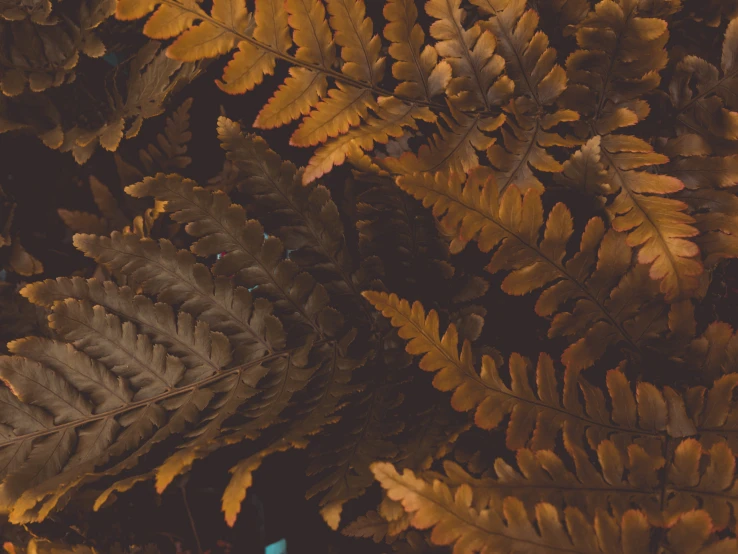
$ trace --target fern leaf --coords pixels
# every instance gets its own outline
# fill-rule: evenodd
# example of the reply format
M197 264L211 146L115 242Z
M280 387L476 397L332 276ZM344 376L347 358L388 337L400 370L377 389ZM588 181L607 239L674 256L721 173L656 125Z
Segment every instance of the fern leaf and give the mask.
M58 209L57 212L68 228L75 233L105 233L107 230L107 222L102 218L94 214L78 211L72 211L64 209Z
M638 97L658 86L660 82L659 71L666 66L668 58L665 46L669 36L666 21L649 16L639 3L628 0L606 0L598 3L577 28L576 37L579 48L567 58L567 73L571 84L562 98L564 106L592 118L594 126L593 134L606 135L621 127L633 125L646 117L649 111L648 103ZM637 58L641 63L632 63Z
M725 30L720 71L712 64L696 56L687 55L677 65L669 89L672 102L679 114L678 119L690 133L699 129L703 129L712 136L732 140L738 139L738 106L734 97L737 83L738 71L737 55L738 51L738 23L733 19Z
M294 31L293 39L298 48L296 55L297 59L328 69L332 67L335 60L335 46L333 42L333 37L327 22L324 4L319 0L286 0L285 7L289 15L288 21L290 26Z
M371 538L376 544L384 541L388 533L388 522L379 514L375 511L370 511L365 515L361 516L356 520L342 529L342 534L353 537Z
M309 113L312 107L318 103L319 99L326 95L327 87L326 74L299 67L291 67L288 76L275 93L263 107L255 119L254 126L263 129L269 129L282 126Z
M335 137L348 131L350 127L358 125L362 119L366 118L369 109L376 109L376 103L372 94L367 90L338 83L336 88L330 89L326 99L317 104L314 110L310 112L290 138L290 144L297 146L313 146L326 141L330 137Z
M613 415L605 413L602 393L568 370L564 380L563 404L559 398L552 360L543 353L539 358L534 379L539 386L537 396L529 386L530 361L517 354L510 356L509 367L512 383L511 389L502 381L495 361L488 355L483 356L481 372L477 373L472 364L471 344L465 340L459 355L457 329L451 324L441 338L439 333L437 312L431 311L427 315L418 301L411 307L408 302L384 293L364 292L364 296L397 327L399 336L409 341L405 349L412 355L423 355L418 365L422 370L436 372L432 385L442 391L453 391L451 405L458 411L475 411L475 424L484 429L496 429L508 413L512 417L507 429L507 446L511 449L521 448L530 442L532 449L552 448L559 429L566 427L571 440L577 441L586 434L591 447L595 447L613 433L618 437L619 444L628 444L636 435L657 451L661 446L659 433L671 426L665 414L667 403L663 397L651 393L652 385L641 384L637 401L623 373L615 369L608 373L608 388L613 401ZM694 424L684 423L680 428L671 427L674 433L694 434ZM676 402L672 406L675 411L674 422L686 419L683 406ZM578 380L586 401L584 409L580 404L576 390ZM649 402L662 407L659 411L645 410Z
M167 49L167 56L183 61L195 61L199 59L218 56L227 53L236 45L237 37L231 30L244 32L250 20L245 4L245 0L214 0L210 18L183 32ZM150 33L154 32L150 29L146 30Z
M550 450L518 450L516 457L518 471L501 459L495 460L494 471L498 478L474 479L455 463L449 462L444 463L448 483L455 487L465 483L471 487L484 503L498 510L506 496L520 498L530 510L540 501L575 507L592 518L599 510L611 511L618 517L634 506L643 511L652 523L667 527L673 525L683 514L701 506L710 516L716 529L735 526L730 515L735 500L735 463L733 454L724 442L715 443L710 450L703 449L698 441L690 438L682 441L668 451L666 460L661 454L650 454L637 444L630 444L624 454L611 440L600 442L596 449L597 467L586 451L569 443L565 445L573 462L574 472L568 469L566 463Z
M480 164L477 152L485 150L494 143L494 138L484 134L500 128L504 121L504 114L497 117L479 117L466 114L455 109L454 104L449 104L451 114L440 114L446 126L438 125L438 133L431 137L430 144L422 145L417 154L408 151L398 158L387 158L374 161L393 174L403 175L419 172L427 172L432 173L452 171L462 175Z
M553 131L552 127L562 122L579 120L578 114L570 110L562 110L540 117L532 110L533 106L525 106L525 100L518 99L510 103L506 110L509 114L501 131L503 140L502 144L493 144L486 150L487 157L492 165L500 172L501 190L505 190L510 184L514 184L522 190L533 188L542 191L544 187L532 169L548 173L560 173L564 167L545 149L558 146L571 147L579 143L575 138L565 137Z
M572 216L562 203L552 209L544 225L543 209L539 192L531 189L522 194L514 187L509 187L501 197L490 169L479 168L471 172L463 188L455 175L416 174L398 179L398 186L432 208L443 226L456 237L452 244L452 251L460 251L468 240L476 239L482 252L496 251L487 268L492 273L502 270L512 271L502 283L502 289L509 294L520 295L545 287L536 305L536 312L543 316L556 315L549 331L550 336L564 335L575 336L577 340L564 357L567 367L578 370L589 368L604 352L608 345L623 341L636 351L640 348L633 336L642 336L638 316L647 311L656 317L661 308L653 299L652 292L637 287L627 273L632 255L623 235L612 232L605 233L604 225L598 217L590 220L582 236L580 251L565 262L567 244L573 232ZM558 313L563 302L572 297L578 298L572 313ZM621 283L621 294L611 296L612 291ZM655 317L647 317L640 320L652 321Z
M437 479L430 483L417 477L409 469L399 474L391 464L377 463L372 466L372 471L391 499L402 502L403 507L411 516L411 524L418 529L432 529L431 540L436 545L454 545L454 551L466 554L490 551L517 551L539 554L554 551L586 553L623 552L647 552L650 541L651 529L645 514L635 510L629 511L619 520L604 512L598 513L594 520L594 525L590 524L582 513L573 508L566 508L564 526L558 511L552 504L540 503L535 506L535 527L521 501L511 496L504 500L501 512L475 506L475 494L468 485L462 485L454 491Z
M376 144L386 144L392 138L399 138L406 132L406 128L417 129L416 119L431 122L435 121L435 116L428 108L404 103L393 97L380 97L377 102L376 117L370 117L359 127L350 130L346 133L328 142L317 149L303 174L303 183L307 184L327 173L334 167L340 165L352 154L356 155L357 150L361 153L371 151Z
M188 97L174 112L171 117L167 118L164 132L157 135L156 144L150 143L146 149L139 150L139 158L148 172L153 173L157 167L160 171L171 171L187 167L191 162L191 158L187 154L187 144L193 135L189 130L189 111L192 105L193 99ZM142 175L130 182L121 181L126 185L141 179Z
M287 78L258 114L254 124L258 128L268 129L281 126L308 113L327 92L327 79L325 73L301 67L291 67ZM330 29L326 20L326 15L323 3L317 0L289 0L283 5L288 15L288 23L294 31L293 39L298 48L295 54L296 60L331 70L336 58L335 47Z
M3 378L12 388L13 393L6 389L5 420L15 431L1 440L2 454L11 456L2 476L4 505L10 507L15 521L31 521L48 512L68 490L93 475L93 470L118 456L136 456L132 451L139 449L139 455L192 419L192 408L199 403L202 410L213 394L197 389L214 379L218 381L230 359L230 345L208 332L206 324L196 333L184 331L190 321L180 320L180 339L187 340L192 351L207 350L208 361L215 365L206 371L194 364L189 369L182 358L169 353L162 344L154 343L147 334L139 334L135 325L83 300L68 299L54 304L49 324L72 345L37 338L13 342L11 348L31 357L3 357L0 363ZM45 387L32 386L33 392L28 387L34 382L46 383ZM125 458L117 466L125 466ZM35 404L32 409L25 402Z
M438 61L438 53L432 45L425 45L425 33L417 22L418 10L413 0L388 0L383 9L383 13L388 22L384 30L384 36L390 41L389 54L396 60L392 67L392 75L400 82L394 89L395 94L411 98L430 100L434 97L444 92L452 76L451 66L445 61Z
M233 302L240 308L239 319L233 316L234 310L229 310L219 302L227 294L214 294L212 284L210 290L203 287L200 298L194 301L185 300L186 296L195 292L194 288L187 290L186 285L179 290L172 287L163 287L162 294L170 301L177 299L184 301L181 312L176 317L166 303L152 303L146 296L134 295L129 287L118 287L110 282L100 282L95 279L84 280L80 278L59 278L31 284L23 289L23 294L32 302L39 305L52 306L54 302L69 298L89 301L102 306L110 312L122 315L184 360L188 367L202 366L203 371L224 364L211 361L206 345L223 343L223 337L228 336L237 346L234 352L234 360L245 362L284 348L284 340L279 322L269 312L269 306L251 305L249 296L240 291L235 291L237 299L240 292L244 302ZM203 325L193 327L190 314L209 325L212 330L223 329L223 333L211 333L209 340ZM141 248L132 250L148 256L150 251ZM149 288L153 282L146 278L143 282L145 288ZM196 338L196 348L192 348L190 334ZM226 291L229 285L222 284Z
M264 75L272 75L276 64L276 59L272 53L265 48L259 48L251 43L242 40L238 44L238 49L224 71L222 82L216 82L221 89L230 94L241 94L252 89L263 81ZM257 3L254 11L255 28L252 38L279 52L287 52L292 45L288 22L288 15L281 3L274 0Z
M496 43L494 35L477 24L468 29L464 27L465 12L461 6L461 0L429 0L425 6L426 13L436 19L430 30L431 36L437 40L435 48L444 60L448 62L452 69L452 78L447 87L448 96L458 96L458 107L465 109L485 109L489 111L491 107L499 105L512 93L514 84L507 76L501 75L505 64L503 58L495 53Z
M695 257L700 253L697 245L688 239L697 235L699 231L691 225L695 220L685 212L687 207L682 201L658 196L683 189L683 183L676 178L663 175L656 175L637 169L664 163L669 159L654 152L650 145L635 137L610 135L602 139L602 150L609 166L609 178L616 196L609 209L613 217L612 225L616 230L628 232L628 243L632 246L639 246L638 261L643 264L650 264L650 277L660 282L661 290L669 301L694 294L698 284L698 276L703 272L702 264Z
M498 41L500 54L505 58L507 73L515 83L516 90L522 93L505 108L508 113L507 121L502 130L504 145L492 145L486 154L492 164L503 173L502 191L513 182L521 189L532 187L542 189L542 185L532 172L531 167L540 171L558 173L564 168L547 152L546 148L558 146L572 146L578 143L576 139L563 137L551 129L560 123L579 120L579 114L572 110L558 110L548 113L540 113L553 105L567 87L566 71L555 63L556 51L548 46L548 38L543 32L537 31L539 16L534 10L525 10L526 3L519 0L504 2L493 2L489 0L475 0L474 4L493 17L479 24L494 34Z
M359 294L358 285L353 275L353 263L344 234L344 227L341 221L338 208L331 198L330 192L324 186L303 187L302 182L303 170L281 159L262 139L254 135L244 135L239 124L225 118L220 118L218 125L219 138L229 160L233 161L242 173L242 180L238 183L241 191L261 209L260 220L270 232L282 240L286 248L291 250L290 259L320 280L338 302L348 299L351 303L347 310L359 308L365 310L365 305Z
M364 2L357 0L328 0L327 7L331 16L330 22L335 32L334 38L336 43L341 47L341 56L344 62L342 72L354 79L376 85L381 81L384 73L384 59L379 56L382 45L380 37L372 34L372 20L366 16Z
M684 184L674 177L653 174L641 169L668 162L668 158L654 152L652 146L636 137L610 134L619 128L634 125L646 117L650 108L640 96L658 86L660 81L659 71L665 67L668 58L665 47L668 37L667 22L650 16L638 3L626 1L601 1L580 25L577 31L577 43L580 48L567 59L567 72L571 83L562 99L564 106L591 117L588 127L582 127L582 134L602 135L601 148L602 165L608 172L608 182L616 196L609 207L615 229L627 232L630 246L639 246L638 262L650 265L650 277L660 282L661 290L669 301L695 294L702 266L696 258L699 251L695 243L688 239L698 234L693 218L685 213L687 207L683 202L663 196L683 189ZM634 64L635 58L643 62Z
M278 307L289 313L297 314L299 319L317 331L325 322L322 318L327 316L327 292L308 274L300 271L294 263L283 258L283 247L280 241L273 237L265 239L262 226L256 220L247 220L242 207L231 203L227 195L221 192L211 192L195 186L193 181L174 175L158 175L126 188L126 192L136 197L151 196L167 202L166 209L176 221L187 224L185 229L199 240L192 245L191 250L199 256L209 256L226 252L216 263L213 270L215 274L228 276L234 274L248 287L259 286L262 293L274 299Z

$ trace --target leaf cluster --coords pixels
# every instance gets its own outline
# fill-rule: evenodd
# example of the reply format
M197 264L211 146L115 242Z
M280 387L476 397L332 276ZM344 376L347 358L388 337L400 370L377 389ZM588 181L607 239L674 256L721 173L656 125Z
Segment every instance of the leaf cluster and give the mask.
M19 293L47 313L51 335L17 338L0 359L0 508L14 524L36 524L78 501L100 511L139 483L153 482L158 494L214 456L234 458L222 496L223 518L233 527L258 470L273 453L306 450L307 498L314 498L329 527L389 545L397 552L529 552L722 554L736 551L738 339L729 323L710 318L710 292L730 259L738 257L736 181L738 174L738 22L733 4L671 0L426 0L387 0L378 8L361 0L213 0L116 0L117 20L144 20L143 35L169 44L147 43L130 64L127 97L115 96L115 117L68 147L82 163L98 142L109 151L137 133L143 119L157 113L176 82L194 78L203 60L222 57L226 61L216 85L227 94L255 98L255 87L272 88L254 108L253 128L262 133L287 126L290 145L311 149L306 167L297 167L237 120L220 115L215 130L225 161L221 172L206 182L189 165L201 153L187 146L190 100L171 113L163 133L133 161L114 157L128 204L95 178L89 184L99 213L63 208L58 213L74 234L73 243L97 268L29 283ZM526 350L516 353L493 324L514 324L501 304L531 308L522 318ZM43 25L52 14L43 3L38 11L4 13L9 25ZM719 46L693 44L693 32Z

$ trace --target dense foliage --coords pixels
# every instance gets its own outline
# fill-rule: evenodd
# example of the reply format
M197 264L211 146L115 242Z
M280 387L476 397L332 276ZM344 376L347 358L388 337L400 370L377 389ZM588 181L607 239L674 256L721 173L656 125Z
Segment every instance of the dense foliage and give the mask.
M738 254L738 3L725 0L371 0L40 0L0 2L1 130L42 142L53 164L71 155L89 184L53 214L70 230L59 242L69 260L57 272L28 243L18 211L35 212L32 205L4 194L1 253L7 276L2 317L7 345L0 367L0 509L6 516L7 552L138 552L143 538L119 542L83 523L90 513L112 513L125 497L153 489L164 499L174 488L213 479L226 525L236 525L250 491L274 459L284 460L277 473L306 472L304 493L329 527L371 551L483 553L721 554L738 551L738 485L735 453L738 449L738 347L731 259ZM94 118L78 96L91 85L97 91ZM144 121L168 109L168 117L152 132ZM195 77L216 74L216 85Z

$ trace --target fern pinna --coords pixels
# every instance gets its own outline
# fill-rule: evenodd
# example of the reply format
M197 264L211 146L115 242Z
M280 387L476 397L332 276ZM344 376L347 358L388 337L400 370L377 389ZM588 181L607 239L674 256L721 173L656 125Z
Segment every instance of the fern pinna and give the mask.
M127 21L148 17L142 32L152 39L173 39L166 56L184 62L230 55L217 86L228 94L244 94L265 82L280 62L290 69L252 123L257 130L293 125L290 144L315 149L306 168L297 168L232 119L219 117L216 132L228 162L207 188L177 173L141 174L125 191L134 198L148 198L193 240L188 251L132 228L74 235L75 246L107 270L117 281L65 277L28 284L21 294L48 310L55 339L32 337L12 341L2 360L2 507L16 523L37 522L69 502L74 488L97 488L96 510L139 482L154 479L158 492L217 449L238 453L221 501L227 522L233 525L256 470L274 452L306 447L311 489L329 526L415 553L449 545L456 552L690 553L736 552L737 339L729 324L702 318L714 270L736 255L736 61L738 54L738 12L718 3L671 0L426 0L388 0L377 7L359 0L117 0L116 16ZM518 354L488 330L503 296L531 296L545 336L530 334L529 351ZM720 48L686 49L674 44L696 26ZM345 526L344 513L355 513L373 486L384 495L378 505Z

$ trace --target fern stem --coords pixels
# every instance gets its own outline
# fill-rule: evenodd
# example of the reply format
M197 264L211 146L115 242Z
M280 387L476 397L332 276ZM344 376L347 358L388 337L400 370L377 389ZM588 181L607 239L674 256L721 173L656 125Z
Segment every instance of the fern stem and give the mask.
M194 520L188 501L186 493L186 488L184 485L180 485L180 489L182 494L183 499L183 503L186 511L198 551L198 554L203 554L203 552L201 544Z

